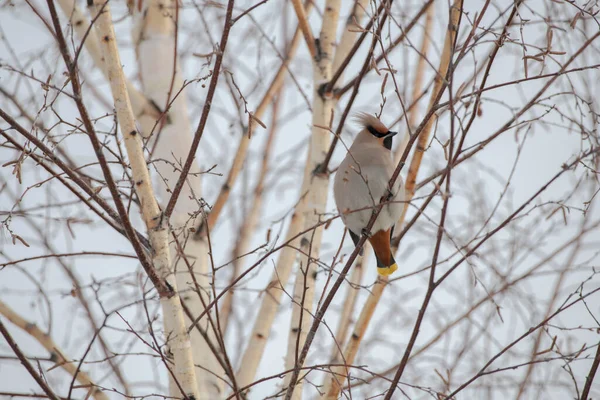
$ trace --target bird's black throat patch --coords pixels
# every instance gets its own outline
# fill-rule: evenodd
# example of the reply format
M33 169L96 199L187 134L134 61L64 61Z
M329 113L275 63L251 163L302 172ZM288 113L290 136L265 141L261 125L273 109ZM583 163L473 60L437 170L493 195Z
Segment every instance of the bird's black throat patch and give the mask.
M383 142L384 147L389 150L391 150L393 142L392 137L393 136L390 136L386 137L385 136L390 134L390 131L383 133L377 130L373 127L369 125L368 127L367 125L367 130L374 136L378 138L382 138L385 137L384 141Z
M392 148L393 141L393 137L389 136L384 139L383 144L386 149L391 150Z

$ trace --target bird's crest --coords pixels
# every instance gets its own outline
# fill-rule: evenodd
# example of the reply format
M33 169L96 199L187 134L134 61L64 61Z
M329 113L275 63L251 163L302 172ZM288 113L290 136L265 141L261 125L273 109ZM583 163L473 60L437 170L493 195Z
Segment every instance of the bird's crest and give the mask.
M353 119L358 123L364 128L367 129L370 127L379 132L383 134L388 132L388 128L375 116L365 112L355 112Z

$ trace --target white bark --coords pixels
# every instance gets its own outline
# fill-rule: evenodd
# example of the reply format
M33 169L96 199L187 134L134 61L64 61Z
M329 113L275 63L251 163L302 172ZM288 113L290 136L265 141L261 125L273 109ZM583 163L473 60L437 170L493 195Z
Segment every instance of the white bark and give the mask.
M100 13L95 25L100 39L100 48L105 60L106 69L113 96L118 119L131 168L135 189L141 205L141 213L147 228L153 251L153 263L159 274L177 292L177 285L171 265L168 237L169 232L167 223L163 218L154 194L142 146L141 138L137 131L118 50L109 5L101 0L94 0L94 9L96 14ZM173 355L174 361L173 371L182 391L178 395L199 399L198 387L195 375L190 339L187 333L182 307L178 295L160 297L163 310L165 333L170 351Z
M422 90L424 73L426 69L427 54L429 49L431 30L433 19L433 14L436 7L430 6L426 13L425 18L424 32L419 53L420 56L415 67L415 73L413 81L413 88L410 100L412 102L416 101ZM419 116L418 107L416 106L410 111L408 111L407 119L407 123L411 131L404 134L395 152L395 164L398 164L406 148L410 137L409 133L416 128L417 118ZM396 232L400 232L401 226L396 226Z
M360 344L383 293L388 281L387 277L380 277L372 289L371 294L366 300L352 334L344 350L344 362L348 365L352 365L357 354ZM442 86L442 82L446 75L450 62L452 45L455 39L461 11L460 0L454 0L451 9L449 27L446 33L443 51L438 69L438 73L431 96L429 108L433 106L434 100ZM431 117L420 135L407 177L406 189L407 203L411 200L414 193L414 186L422 157L426 147L434 117ZM348 375L350 371L343 366L331 368L333 375L326 389L326 396L327 400L337 399L345 380L344 375ZM402 226L408 207L405 207L397 226Z
M242 387L252 383L256 374L283 293L283 288L288 282L296 255L295 249L299 243L299 239L297 239L281 250L278 261L263 295L258 314L255 320L249 340L241 359L241 362L236 374L238 385ZM302 195L306 189L303 185L301 192L301 198L294 211L284 241L288 242L299 233L303 225L303 209L306 203L306 197ZM290 52L287 62L291 59L293 53L298 45L300 35L297 31L290 48ZM280 70L274 80L270 90L274 91L275 86L283 82L283 74L284 70ZM308 3L306 9L306 15L312 6Z
M327 0L324 9L323 22L319 39L320 50L313 66L313 78L314 82L312 130L310 144L303 185L306 189L307 206L303 209L304 219L304 229L308 229L319 224L321 215L325 214L329 184L329 174L314 174L325 158L331 142L331 134L326 128L332 124L334 101L333 97L322 97L319 93L320 86L330 80L332 76L333 59L336 43L336 36L341 0ZM317 266L320 250L323 227L319 226L313 230L308 231L301 239L301 261L296 278L291 327L288 342L288 352L286 358L286 367L291 368L295 366L300 369L303 365L296 365L297 354L303 346L312 322L311 315L313 304ZM302 399L302 380L298 380L291 398L296 399ZM287 387L292 374L287 374L283 385Z
M259 219L262 212L264 197L263 198L265 180L269 171L269 160L274 141L275 135L277 131L278 105L281 94L279 94L278 99L273 103L271 121L267 138L262 151L262 160L257 183L254 190L253 197L241 227L238 239L233 252L232 270L232 281L238 276L245 259L243 256L250 250L251 240L259 224ZM234 290L230 290L223 301L220 313L220 317L222 329L226 332L229 322L233 305Z
M339 43L336 48L332 71L335 73L339 68L341 64L347 56L350 51L355 44L356 38L359 33L359 26L357 25L362 19L365 13L365 10L370 0L356 0L351 13L347 19L344 31ZM343 81L343 73L338 80L338 84Z
M226 179L217 198L213 204L208 219L208 226L211 230L215 225L228 199L232 189L242 169L250 143L251 137L250 132L254 132L258 124L253 117L250 122L247 130L241 138ZM270 85L258 106L253 113L254 118L261 119L271 103L275 95L281 90L288 72L288 68L289 64L294 57L300 42L301 34L298 27L289 47L287 55L274 77ZM311 7L307 7L307 13L309 12Z
M387 283L387 276L383 280L380 276L371 290L371 293L362 309L359 317L351 335L344 349L344 355L343 360L346 365L352 365L363 337L380 298ZM324 390L325 395L327 400L337 400L342 387L345 381L346 377L350 374L350 370L343 366L331 367L332 376Z
M358 257L356 262L352 269L349 279L350 284L343 303L342 311L340 314L340 319L335 336L335 344L334 342L331 358L331 363L335 364L343 362L342 349L348 335L348 331L353 320L353 312L360 287L365 268L368 268L369 256L371 249L368 241L363 248L364 255Z
M158 173L157 184L157 194L163 209L170 198L172 188L180 176L180 163L186 158L192 143L192 130L189 117L185 90L180 92L183 85L179 58L175 46L175 2L171 0L150 0L143 3L142 12L135 14L137 28L134 34L134 39L144 94L162 109L168 110L169 119L162 127L149 119L145 120L142 126L145 138L153 135L150 147L155 149L152 158L154 167ZM202 216L198 212L202 207L199 201L201 194L201 182L200 167L194 163L183 187L170 221L180 243L184 248L186 258L190 263L198 285L202 288L201 293L197 293L194 281L183 257L177 255L177 246L172 242L170 248L171 262L174 266L178 288L188 308L196 315L204 310L204 304L210 303L208 273L207 244L205 239L197 240L193 237L187 238L190 233L187 228L198 226ZM195 369L200 399L211 399L219 397L223 390L223 381L214 374L223 376L224 372L205 340L197 330L193 329L190 333L193 357L197 365L201 367ZM208 329L207 318L203 318L200 322L210 336L214 340L214 330ZM190 326L192 321L185 315L185 325ZM177 388L171 387L172 394L176 394Z
M237 381L240 388L253 382L257 370L280 302L284 287L289 279L296 254L296 247L300 239L296 239L287 246L282 249L271 279L263 295L263 299L260 306L259 312L255 320L252 333L245 350L239 367L237 373ZM290 223L286 236L284 240L289 241L300 232L303 225L303 219L302 210L306 201L301 201L297 206Z
M240 386L248 385L253 381L261 359L283 292L283 287L287 282L291 273L296 253L295 249L301 241L297 239L282 250L271 279L267 287L247 346L243 355L237 375L238 382ZM288 241L299 233L305 225L304 222L306 205L309 201L309 196L305 196L311 183L312 173L314 169L314 160L311 154L314 145L311 141L308 158L313 162L307 162L305 167L303 184L300 193L300 198L293 215L284 241ZM349 43L354 43L356 34L346 29L342 37L341 46L337 49L334 64L336 69L352 47ZM321 125L328 125L331 111L333 107L333 100L329 100L329 114L323 119L327 121ZM329 143L329 132L320 129L322 134L319 138ZM358 21L363 13L356 4L354 12ZM324 46L333 47L335 38L335 27L329 33L333 32L333 40ZM321 201L323 205L326 201L328 179L324 189L325 199ZM322 76L315 79L322 83L328 79ZM331 64L331 49L326 62ZM327 146L322 143L316 147L324 148L327 152ZM328 73L330 78L333 70L330 64ZM365 4L367 0L359 0L360 4ZM309 323L311 318L305 318ZM339 4L335 10L339 11ZM321 160L325 155L321 153ZM311 203L315 204L314 197ZM337 28L337 19L335 23Z
M74 31L81 41L90 28L90 20L81 10L77 5L74 0L57 0L63 12L69 19ZM126 77L125 82L129 96L133 112L136 118L140 118L143 114L156 120L160 115L160 112L146 98ZM94 63L102 72L108 80L107 69L100 48L96 33L92 30L88 35L84 43L84 46L91 57Z

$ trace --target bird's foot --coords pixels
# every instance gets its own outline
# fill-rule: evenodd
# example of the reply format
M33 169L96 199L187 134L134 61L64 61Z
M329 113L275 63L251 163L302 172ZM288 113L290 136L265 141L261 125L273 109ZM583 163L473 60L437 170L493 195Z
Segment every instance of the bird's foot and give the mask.
M385 198L385 201L388 202L392 200L393 200L394 196L394 194L389 188L387 191L387 194Z

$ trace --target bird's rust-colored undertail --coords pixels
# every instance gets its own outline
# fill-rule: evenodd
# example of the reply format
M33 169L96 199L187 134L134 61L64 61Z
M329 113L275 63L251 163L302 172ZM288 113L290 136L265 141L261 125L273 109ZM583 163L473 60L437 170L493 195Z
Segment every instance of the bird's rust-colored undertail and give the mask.
M382 275L389 275L397 269L397 266L392 254L390 242L390 229L377 232L370 237L369 240L373 248L377 261L378 272Z

